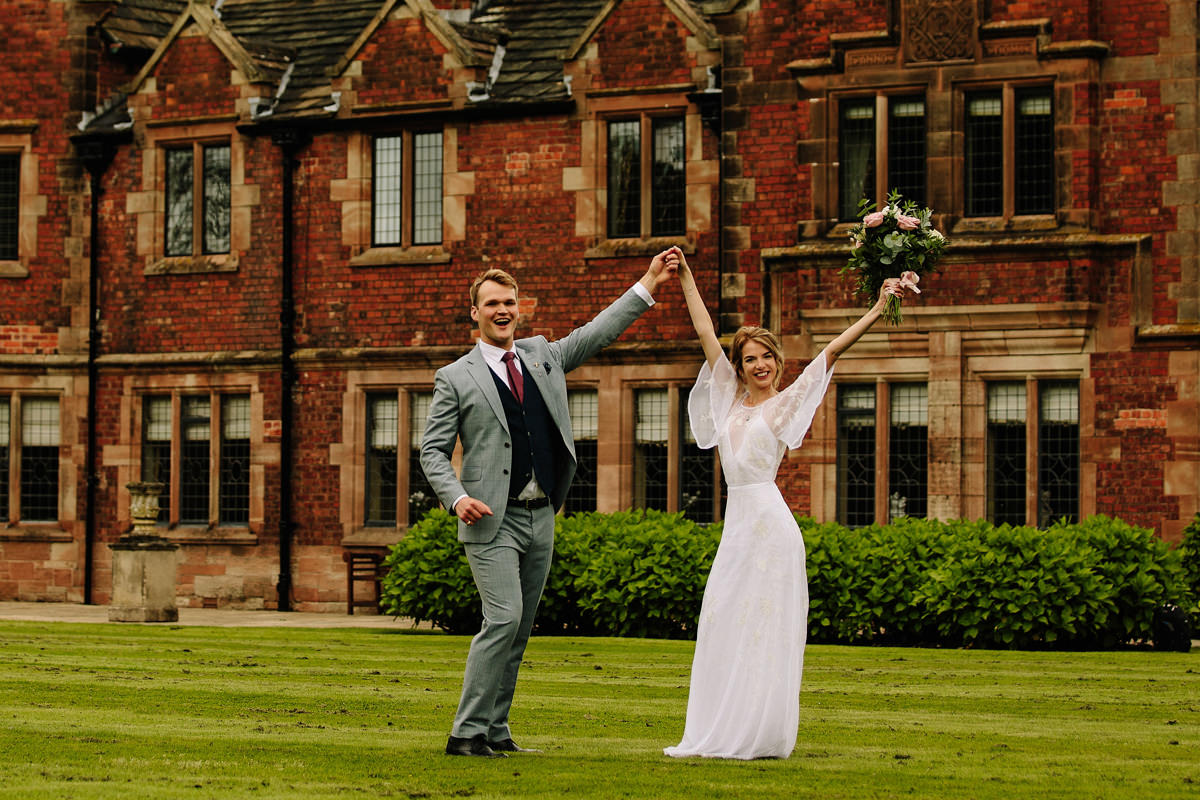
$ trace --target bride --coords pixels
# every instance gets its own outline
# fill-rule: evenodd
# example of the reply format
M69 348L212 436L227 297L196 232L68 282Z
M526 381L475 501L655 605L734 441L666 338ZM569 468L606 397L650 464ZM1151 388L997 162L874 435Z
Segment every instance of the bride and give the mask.
M784 360L776 337L764 328L742 327L734 336L728 360L723 353L709 315L683 254L676 249L686 304L706 359L689 398L688 412L696 443L703 448L718 447L729 491L723 533L705 590L698 628L683 741L664 750L667 755L749 759L769 757L788 758L796 743L799 714L799 699L808 607L805 549L799 527L775 483L776 471L786 449L799 447L829 386L835 360L876 322L889 295L902 297L907 283L895 278L886 281L874 306L823 350L788 388L779 390Z

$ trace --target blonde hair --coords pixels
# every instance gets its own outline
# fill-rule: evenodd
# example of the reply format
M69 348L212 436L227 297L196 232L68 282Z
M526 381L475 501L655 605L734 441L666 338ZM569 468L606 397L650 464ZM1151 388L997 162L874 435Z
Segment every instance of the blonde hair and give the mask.
M474 280L470 288L470 298L472 307L477 305L478 292L481 285L487 281L491 281L503 286L512 288L515 294L519 294L517 281L509 273L497 268L491 268L479 274Z
M755 326L743 326L736 331L731 344L729 354L729 359L740 382L745 383L743 368L741 363L744 347L751 342L756 342L766 348L772 355L776 363L776 370L772 388L777 389L781 380L784 369L785 361L779 341L773 333L767 329Z

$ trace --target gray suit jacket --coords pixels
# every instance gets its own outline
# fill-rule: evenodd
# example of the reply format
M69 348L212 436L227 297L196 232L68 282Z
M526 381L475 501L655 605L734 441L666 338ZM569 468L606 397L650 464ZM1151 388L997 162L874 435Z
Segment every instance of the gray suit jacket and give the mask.
M458 533L460 541L483 543L491 541L498 531L506 509L511 469L511 438L498 390L479 346L435 374L435 386L421 448L421 464L427 478L446 509L464 493L487 504L493 513L469 527L459 520ZM551 501L555 509L562 507L576 469L573 436L568 408L565 375L616 339L650 306L631 288L592 320L554 343L541 336L518 340L514 344L524 365L526 378L535 380L570 457L562 464ZM457 439L463 442L462 476L456 475L450 461Z

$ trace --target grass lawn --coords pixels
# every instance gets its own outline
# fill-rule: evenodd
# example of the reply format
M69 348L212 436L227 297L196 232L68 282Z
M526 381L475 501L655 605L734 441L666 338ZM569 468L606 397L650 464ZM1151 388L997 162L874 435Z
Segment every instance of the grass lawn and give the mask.
M441 754L456 704L468 639L438 634L364 629L322 630L0 622L0 798L623 798L1140 798L1200 798L1200 653L1042 653L812 646L807 653L798 745L790 760L745 762L665 758L660 748L677 742L682 730L692 643L645 640L537 638L531 643L513 711L516 741L545 751L501 760L451 758Z

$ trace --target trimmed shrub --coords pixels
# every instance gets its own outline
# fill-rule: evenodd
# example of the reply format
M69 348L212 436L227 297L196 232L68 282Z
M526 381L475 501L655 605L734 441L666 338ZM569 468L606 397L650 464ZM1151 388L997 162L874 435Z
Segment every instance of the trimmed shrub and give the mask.
M1178 549L1185 578L1186 595L1182 605L1189 614L1192 631L1200 631L1200 513L1197 513L1191 523L1185 528L1182 541Z
M1108 648L1153 640L1156 613L1166 606L1190 602L1183 564L1193 565L1199 534L1191 531L1184 547L1175 552L1148 530L1099 515L1078 524L1059 523L1046 530L992 525L984 521L903 519L892 525L850 529L797 516L806 541L810 596L809 639L814 642L862 643L1001 648ZM700 526L676 514L637 510L608 514L582 514L556 519L555 556L537 620L538 633L694 638L706 579L719 543L721 525ZM389 613L425 620L454 633L472 633L479 628L479 601L452 515L437 509L425 517L389 554L383 588L384 607Z
M463 546L457 539L457 518L440 507L427 513L391 550L383 565L389 570L381 583L381 606L386 613L428 622L451 633L475 633L480 627L479 598Z

